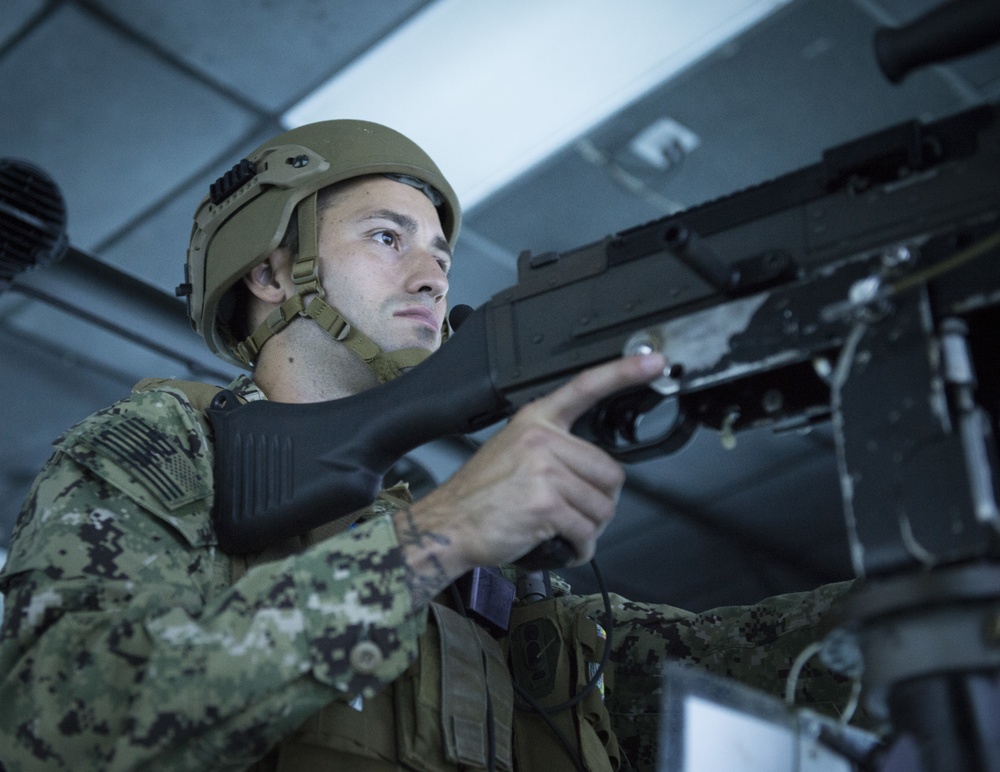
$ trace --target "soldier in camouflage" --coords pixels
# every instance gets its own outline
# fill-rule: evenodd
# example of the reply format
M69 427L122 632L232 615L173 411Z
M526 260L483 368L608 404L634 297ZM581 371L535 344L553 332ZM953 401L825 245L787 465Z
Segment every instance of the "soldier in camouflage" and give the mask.
M81 422L56 441L54 455L37 479L19 518L0 583L6 599L0 646L0 766L5 770L479 769L654 769L661 665L669 659L702 666L780 695L795 656L818 637L819 623L845 586L699 614L612 597L610 621L600 598L574 596L557 580L553 598L515 607L509 636L489 633L460 615L444 591L474 566L507 565L544 540L560 533L586 561L613 511L625 474L611 458L568 432L575 419L604 396L659 375L664 361L654 354L604 364L523 409L449 481L414 504L403 485L384 491L373 505L309 534L293 534L256 556L231 556L218 549L213 528L213 439L203 411L218 387L170 381L142 381L129 397ZM376 124L336 120L289 131L259 148L215 185L195 216L186 287L193 325L219 355L253 369L229 386L242 400L320 401L358 393L418 362L442 343L448 270L461 216L455 194L429 158L406 138ZM598 622L612 635L603 694L592 692L553 720L567 747L511 694L517 636L538 629L560 644L552 670L564 673L568 698L589 679L584 663L601 659L603 634ZM799 677L798 701L833 713L848 700L850 683L812 662Z

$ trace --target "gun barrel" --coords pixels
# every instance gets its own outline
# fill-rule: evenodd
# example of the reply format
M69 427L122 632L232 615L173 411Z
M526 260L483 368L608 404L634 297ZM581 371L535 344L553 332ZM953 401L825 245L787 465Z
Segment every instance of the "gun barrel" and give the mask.
M908 24L897 28L884 27L877 30L874 39L875 55L883 73L892 83L899 83L913 70L925 65L971 54L1000 41L1000 5L993 0L955 0L945 3Z

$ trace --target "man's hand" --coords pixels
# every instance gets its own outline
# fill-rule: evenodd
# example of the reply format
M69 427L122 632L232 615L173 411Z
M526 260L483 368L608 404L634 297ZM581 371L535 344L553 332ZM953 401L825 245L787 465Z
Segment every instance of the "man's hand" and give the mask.
M408 509L396 514L396 528L414 576L415 590L428 598L474 566L513 562L538 544L558 534L570 542L581 563L592 558L596 540L613 517L625 474L620 465L601 449L569 433L575 421L600 400L623 389L652 380L662 372L665 363L659 354L616 360L583 372L555 391L520 409L502 430L492 437L451 479Z

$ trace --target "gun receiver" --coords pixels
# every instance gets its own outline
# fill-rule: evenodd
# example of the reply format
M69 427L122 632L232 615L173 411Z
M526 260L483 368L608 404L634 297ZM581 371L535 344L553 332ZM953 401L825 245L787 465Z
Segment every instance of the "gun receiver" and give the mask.
M669 368L653 387L611 398L583 418L573 430L626 461L667 453L683 445L696 423L731 430L786 421L827 419L835 409L832 374L860 319L902 315L911 320L969 317L977 309L995 311L1000 295L996 232L1000 226L1000 108L984 105L928 125L911 121L826 151L822 162L747 190L623 232L570 252L520 255L517 282L471 314L439 352L397 380L351 398L316 404L239 403L225 392L208 413L216 435L217 496L214 515L220 546L229 552L254 552L282 537L300 533L371 503L380 488L383 475L399 457L429 440L489 426L588 367L625 354L656 348L666 355ZM677 400L679 420L652 439L638 439L642 415L665 397ZM871 564L879 570L909 559L895 552ZM981 255L961 256L967 244L977 244Z

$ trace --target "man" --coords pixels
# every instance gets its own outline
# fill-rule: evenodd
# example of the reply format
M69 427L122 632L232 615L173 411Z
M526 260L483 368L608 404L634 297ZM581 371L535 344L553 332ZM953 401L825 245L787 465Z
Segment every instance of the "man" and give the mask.
M576 417L608 394L655 378L664 362L655 355L615 361L589 371L521 410L452 479L415 503L401 486L383 492L372 506L308 534L292 533L257 556L227 555L219 551L211 519L213 440L203 409L219 388L175 382L143 381L129 397L67 431L25 503L0 583L7 597L0 652L0 759L7 769L353 769L650 769L655 762L659 666L668 657L705 665L778 692L794 656L816 637L815 626L841 588L702 615L615 599L612 622L597 599L565 595L514 607L509 634L475 625L445 590L473 567L508 564L555 534L569 540L581 562L591 557L625 477L612 458L568 432ZM417 363L442 343L451 253L461 221L456 195L430 159L406 138L374 123L333 121L292 130L265 144L218 181L196 214L185 286L193 323L216 354L253 368L231 387L241 399L312 403L357 394ZM821 668L805 668L800 695L815 703L847 700L844 684ZM584 685L602 652L602 626L613 626L605 694ZM521 700L569 703L546 719L515 707L511 672ZM523 652L539 635L548 644L534 660ZM541 674L547 692L523 682Z

